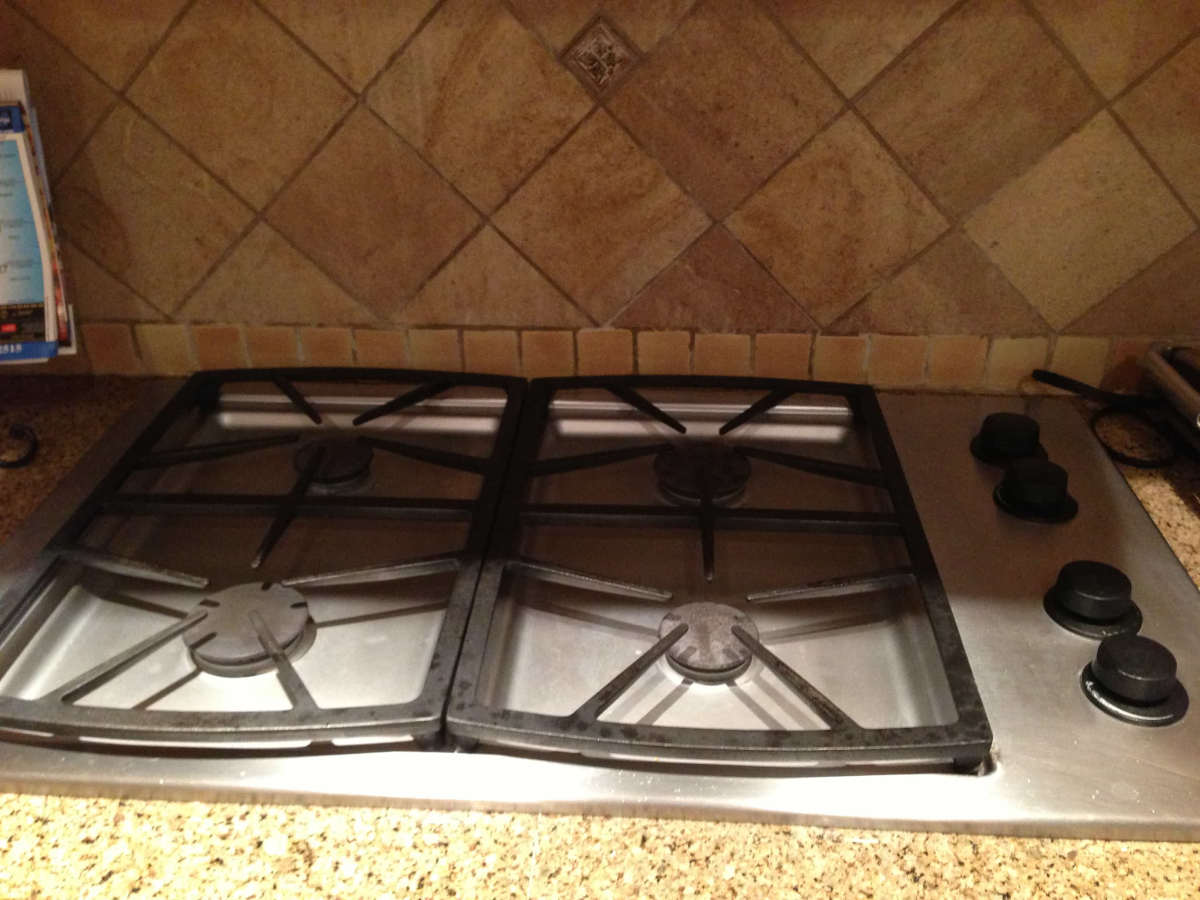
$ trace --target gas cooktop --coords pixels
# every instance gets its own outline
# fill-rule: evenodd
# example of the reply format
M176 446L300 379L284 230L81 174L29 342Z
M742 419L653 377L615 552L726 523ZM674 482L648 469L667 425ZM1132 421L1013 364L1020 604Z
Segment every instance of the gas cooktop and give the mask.
M3 551L0 610L0 779L7 788L185 796L377 801L449 806L752 818L1019 833L1191 838L1200 835L1199 724L1186 710L1200 655L1200 595L1066 399L880 394L864 386L751 378L629 377L534 380L397 370L293 369L199 373L184 384L162 385L102 442Z

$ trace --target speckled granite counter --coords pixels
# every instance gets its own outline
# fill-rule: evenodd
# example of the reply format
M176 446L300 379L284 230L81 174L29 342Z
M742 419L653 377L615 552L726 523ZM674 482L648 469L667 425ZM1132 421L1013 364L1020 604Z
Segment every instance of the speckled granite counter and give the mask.
M0 898L171 896L246 898L265 896L486 896L911 897L942 894L957 897L1200 897L1200 845L1002 838L684 821L351 808L185 803L0 795ZM137 394L137 383L113 379L0 377L0 435L13 420L36 426L44 443L36 466L16 472L0 470L0 540L4 539ZM1200 584L1200 465L1179 465L1165 473L1127 472L1130 482L1190 572Z

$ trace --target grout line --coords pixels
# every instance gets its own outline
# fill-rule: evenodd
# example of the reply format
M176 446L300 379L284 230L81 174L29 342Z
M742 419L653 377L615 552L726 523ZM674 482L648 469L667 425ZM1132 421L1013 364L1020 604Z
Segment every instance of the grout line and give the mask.
M126 79L125 83L117 88L122 97L127 99L126 94L150 63L182 20L200 0L187 0L168 24L157 41L153 43L140 62Z
M1200 218L1166 175L1153 157L1123 118L1114 109L1108 109L1110 117L1135 148L1143 159L1176 201L1182 208L1194 226L1200 228Z
M1114 106L1133 92L1173 60L1180 51L1200 35L1200 25L1190 31L1159 58L1154 61L1146 70L1141 73L1115 94L1108 102L1108 106Z
M272 22L315 63L329 75L333 77L343 89L353 96L357 97L359 93L345 78L338 73L319 55L290 27L271 10L265 6L260 0L250 0L252 6L260 13L265 16Z
M365 100L367 96L401 56L424 30L445 4L446 0L436 0L411 33L389 56L376 73L372 76L358 93L361 98Z

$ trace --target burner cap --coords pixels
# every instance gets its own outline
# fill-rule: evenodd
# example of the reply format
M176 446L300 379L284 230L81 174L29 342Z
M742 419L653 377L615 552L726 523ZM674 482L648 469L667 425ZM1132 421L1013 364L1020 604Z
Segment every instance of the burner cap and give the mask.
M303 471L318 448L324 451L322 460L314 477L313 484L332 492L348 491L361 486L367 478L373 456L373 449L356 437L329 437L313 440L303 445L295 453L293 461L297 473Z
M1006 468L1003 478L993 493L995 503L1006 512L1025 520L1049 523L1065 522L1075 517L1078 511L1078 503L1067 492L1068 475L1065 469L1049 461L1035 458L1016 460Z
M1142 624L1142 614L1132 599L1132 586L1127 576L1116 567L1099 562L1078 559L1063 566L1055 584L1045 595L1044 608L1057 623L1075 633L1092 638L1104 638L1119 634L1136 633Z
M654 469L660 489L667 498L677 504L691 506L699 505L705 478L714 504L727 504L737 499L743 492L750 475L750 461L738 450L722 442L691 442L675 444L659 452L654 460Z
M1107 638L1100 643L1094 661L1083 670L1081 681L1085 693L1094 704L1107 713L1129 723L1147 726L1159 726L1172 723L1183 716L1188 706L1187 693L1176 677L1176 662L1172 653L1159 643L1141 635L1125 634Z
M248 676L270 670L274 667L269 654L263 646L251 616L257 614L270 635L289 658L296 658L309 648L315 634L303 596L296 590L275 584L250 583L227 588L200 601L207 615L184 631L183 637L197 666L205 672L230 677Z
M992 465L1006 465L1019 459L1034 457L1045 458L1046 454L1039 442L1040 428L1037 421L1026 415L1008 412L1000 412L987 415L981 425L980 430L970 443L970 450L977 459Z
M666 653L667 662L681 674L695 681L706 683L720 683L732 681L749 667L752 657L751 650L733 634L732 628L737 625L757 640L758 631L751 619L743 612L731 606L709 602L696 602L679 606L666 615L660 624L659 637L664 637L681 623L688 625L688 630Z

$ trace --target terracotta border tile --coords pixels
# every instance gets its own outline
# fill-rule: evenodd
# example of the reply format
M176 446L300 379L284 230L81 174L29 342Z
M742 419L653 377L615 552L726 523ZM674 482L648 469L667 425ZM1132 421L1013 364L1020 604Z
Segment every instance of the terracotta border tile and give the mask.
M1049 365L1050 370L1093 386L1098 386L1105 372L1111 343L1108 338L1098 337L1058 336L1054 346Z
M478 372L503 375L518 375L520 371L520 364L517 332L512 330L489 330L485 331L463 330L462 335L464 362L464 369L469 372Z
M764 377L793 378L805 379L810 375L810 360L813 343L813 335L806 333L762 333L755 336L754 349L755 374Z
M578 372L582 375L607 374L630 374L633 370L633 349L632 332L625 329L598 329L596 330L582 330L576 333Z
M299 332L301 344L303 348L305 363L314 366L350 366L353 362L353 347L350 328L342 327L300 327Z
M868 383L884 387L914 386L924 382L928 343L926 338L919 336L878 334L870 336L870 347L868 363Z
M462 371L462 351L459 334L456 329L418 329L409 331L409 363L413 368L440 371Z
M994 391L1013 392L1020 390L1024 392L1041 392L1041 386L1030 377L1031 370L1045 366L1049 345L1048 339L1043 337L1015 338L993 338L985 372L984 387Z
M693 367L696 374L705 375L749 375L750 368L751 338L746 335L715 333L695 334L693 350Z
M245 330L246 346L252 365L256 367L287 366L300 365L298 334L293 326L248 326Z
M98 374L141 374L145 372L145 367L139 355L130 325L121 323L92 323L88 322L81 325L83 344L91 363L92 371Z
M135 336L147 369L151 374L178 375L190 373L195 369L195 360L186 326L179 324L153 323L139 323L134 326Z
M868 339L864 336L835 336L822 334L816 337L812 360L813 378L820 380L839 381L855 383L864 383L866 379L866 367L868 348Z
M407 336L406 331L390 330L355 329L354 334L356 364L367 367L398 368L408 365Z
M248 366L248 358L240 325L211 324L190 326L198 367L204 369L243 368Z
M691 373L692 335L686 331L639 331L636 336L637 352L637 365L639 374L677 374L682 375Z
M566 330L554 331L522 331L521 336L521 351L522 373L528 378L569 376L575 373L575 356L574 333Z
M966 335L930 336L926 382L930 387L947 388L973 388L978 386L984 374L988 353L988 340L987 336Z

